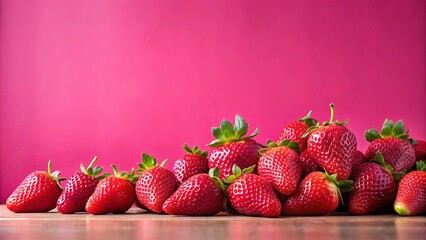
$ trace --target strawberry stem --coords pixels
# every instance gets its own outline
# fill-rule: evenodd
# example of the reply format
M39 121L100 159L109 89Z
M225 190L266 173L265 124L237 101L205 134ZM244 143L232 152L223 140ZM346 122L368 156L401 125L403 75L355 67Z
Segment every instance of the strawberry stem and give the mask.
M334 104L332 103L328 106L330 106L331 115L330 118L329 123L332 123L334 119Z
M96 155L90 163L88 167L88 168L92 168L93 164L97 161L98 157Z
M48 162L48 174L51 175L52 171L52 164L50 159Z

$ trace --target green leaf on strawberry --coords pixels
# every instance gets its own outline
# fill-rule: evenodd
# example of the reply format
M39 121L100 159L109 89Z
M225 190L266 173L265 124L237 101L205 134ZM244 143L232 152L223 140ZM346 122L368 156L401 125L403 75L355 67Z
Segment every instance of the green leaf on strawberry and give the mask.
M404 125L402 120L397 121L396 124L391 120L386 119L384 122L380 134L377 130L373 129L370 129L366 131L365 132L365 137L367 141L371 142L376 139L392 137L396 137L396 138L409 140L409 136L408 131Z
M212 133L216 139L211 142L208 146L215 147L220 146L230 142L236 142L245 140L253 138L259 133L259 129L256 129L250 136L246 136L248 129L248 125L242 117L236 114L234 127L230 122L226 120L222 120L219 128L216 127L212 128Z

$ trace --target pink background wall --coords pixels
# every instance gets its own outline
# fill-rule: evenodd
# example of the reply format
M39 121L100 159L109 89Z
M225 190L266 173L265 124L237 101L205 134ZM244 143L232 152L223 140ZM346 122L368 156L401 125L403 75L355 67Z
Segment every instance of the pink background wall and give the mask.
M316 117L325 120L329 116L328 103L335 102L337 119L350 118L349 127L356 133L362 151L367 147L362 132L371 127L379 128L385 118L404 119L413 137L426 139L425 118L425 0L393 1L384 0L372 1L165 1L101 1L73 0L68 1L2 0L1 4L0 101L0 202L4 202L7 197L25 176L35 170L45 170L48 158L53 160L55 169L63 170L64 176L70 176L82 161L87 164L95 154L100 157L99 163L110 169L109 164L114 163L125 171L138 163L142 151L155 155L160 159L169 158L168 168L181 155L183 143L204 145L213 139L209 127L218 125L222 118L232 119L237 112L261 131L257 139L261 141L276 137L283 125L302 116L312 108Z

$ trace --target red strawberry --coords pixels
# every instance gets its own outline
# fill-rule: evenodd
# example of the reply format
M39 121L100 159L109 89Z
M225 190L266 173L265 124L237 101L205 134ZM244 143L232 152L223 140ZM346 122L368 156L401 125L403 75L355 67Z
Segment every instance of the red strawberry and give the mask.
M85 211L85 207L88 200L93 193L100 179L104 179L107 175L97 176L102 172L103 168L99 166L92 168L92 165L96 162L97 158L96 156L89 165L87 169L84 168L83 164L80 165L81 172L77 171L74 175L70 177L62 193L57 202L57 208L59 212L65 214L69 214L81 211Z
M208 166L208 161L207 157L208 153L207 151L201 151L196 145L192 150L184 143L184 149L187 154L183 155L180 159L177 160L174 165L173 171L180 185L189 178L197 174L202 173L206 173L209 171Z
M418 169L407 174L403 177L399 183L398 191L394 205L395 211L400 215L421 215L426 213L426 165L424 161L420 161L416 163Z
M247 168L242 171L237 165L234 165L233 170L233 175L228 176L225 180L226 183L230 184L227 190L228 200L233 209L240 214L256 216L273 217L279 216L281 211L281 204L277 196L275 195L273 187L269 184L267 180L260 176L250 173L254 170L254 166Z
M198 215L214 215L220 212L223 208L225 198L224 191L224 186L222 182L219 178L219 171L217 168L210 170L209 174L202 173L192 176L179 187L174 194L170 196L163 205L163 209L167 214L182 215L189 215L193 216Z
M390 120L386 119L384 123L380 134L376 130L372 129L365 132L365 137L370 143L365 155L367 159L373 159L376 153L376 152L380 152L385 160L387 164L393 167L394 171L399 172L407 169L411 167L415 164L416 157L415 152L409 141L407 140L409 137L408 132L405 127L402 121L400 120L395 124Z
M305 150L300 154L300 158L299 158L301 165L302 173L301 171L301 176L302 178L306 176L312 172L317 171L321 171L322 169L318 164L314 158L310 155L309 151Z
M116 166L112 165L114 175L109 176L101 180L97 186L94 192L87 202L85 209L88 213L96 215L102 214L113 213L125 213L135 202L136 197L133 183L137 180L138 176L134 174L136 170L132 169L131 173L119 172Z
M312 172L303 179L296 190L293 195L291 195L283 206L283 215L327 215L334 211L339 206L339 199L342 199L340 191L350 191L351 189L350 184L353 182L349 180L338 181L336 174L330 175L328 173L318 172Z
M163 213L163 205L166 200L174 193L178 186L178 182L174 174L169 170L163 167L166 161L164 161L158 166L155 158L147 154L143 153L142 158L142 162L143 163L139 164L141 174L136 184L136 194L139 202L149 210L158 213Z
M220 179L223 179L232 174L232 168L234 164L246 168L256 164L259 159L258 154L259 146L252 138L258 134L259 130L257 128L251 136L244 137L248 130L248 126L244 119L236 114L234 127L229 121L222 120L220 128L212 128L213 135L217 138L208 145L215 148L212 152L209 161L209 168L219 168L220 172Z
M354 190L349 193L349 204L348 209L350 213L359 215L370 214L379 211L392 201L395 197L396 191L396 183L392 174L392 167L386 164L382 156L379 151L375 156L376 162L365 162L355 167L350 177L353 181Z
M315 119L311 118L312 111L310 111L306 116L302 118L297 121L289 123L287 126L283 128L277 141L278 142L288 139L293 142L295 142L299 145L299 149L301 153L302 152L306 149L307 142L307 138L303 138L304 133L312 126L316 125L318 121Z
M416 161L425 160L426 160L426 141L419 140L416 140L412 141L412 146L415 152L416 160Z
M299 157L296 151L298 147L297 143L284 140L279 143L268 141L268 148L260 149L261 156L258 165L258 174L268 181L277 191L283 195L291 195L295 190L299 181L301 173L301 166Z
M49 159L47 172L39 171L34 172L27 176L24 180L9 197L6 202L6 205L9 210L18 213L41 212L48 212L56 207L56 202L63 191L59 181L65 180L65 178L59 178L60 172L56 171L52 173L52 165Z
M353 156L352 161L352 166L354 167L362 163L367 161L366 157L365 156L361 151L357 150Z
M304 136L310 135L307 144L307 149L311 157L314 158L321 167L331 174L337 174L339 180L348 178L351 172L352 164L352 159L357 147L357 141L354 134L344 126L347 122L347 120L343 122L337 121L333 122L334 114L334 105L330 103L331 113L330 121L324 122L322 126L317 125L312 127L306 132Z

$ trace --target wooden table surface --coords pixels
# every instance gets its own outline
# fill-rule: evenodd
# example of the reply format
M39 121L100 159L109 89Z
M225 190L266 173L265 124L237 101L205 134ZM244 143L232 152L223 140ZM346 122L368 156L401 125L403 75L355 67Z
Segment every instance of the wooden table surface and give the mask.
M402 217L395 215L383 215L361 216L338 215L315 217L282 217L273 219L267 218L229 215L224 213L211 217L194 217L161 215L149 213L135 208L130 209L127 214L113 215L100 215L96 216L82 213L67 215L58 214L55 210L48 213L33 213L29 214L23 213L18 214L10 212L4 205L0 205L0 239L46 239L133 239L154 240L167 239L226 239L239 240L262 239L266 240L281 239L359 239L363 240L374 239L405 239L409 240L426 239L426 216Z

